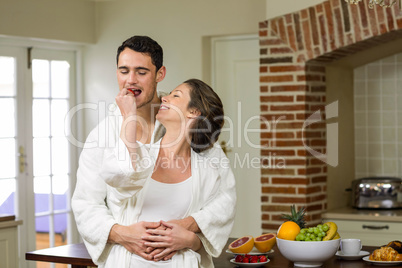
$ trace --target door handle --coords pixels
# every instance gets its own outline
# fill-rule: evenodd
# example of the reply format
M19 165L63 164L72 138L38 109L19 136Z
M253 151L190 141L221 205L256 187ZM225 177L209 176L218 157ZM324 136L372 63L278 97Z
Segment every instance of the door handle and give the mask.
M20 146L19 149L18 158L19 156L19 172L21 173L25 172L25 166L27 165L25 160L26 158L25 151L23 146Z
M362 228L365 229L376 230L389 229L389 226L387 225L381 226L367 225L363 225Z

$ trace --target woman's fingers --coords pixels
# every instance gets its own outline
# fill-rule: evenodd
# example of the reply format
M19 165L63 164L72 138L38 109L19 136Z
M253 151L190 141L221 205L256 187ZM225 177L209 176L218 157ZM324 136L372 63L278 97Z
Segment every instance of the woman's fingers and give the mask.
M161 221L161 224L166 227L171 229L176 225L174 223L170 223L165 221Z
M144 245L148 247L159 248L164 248L170 246L165 242L144 242Z
M154 256L154 258L156 261L161 260L165 258L170 255L172 255L170 254L174 251L173 250L169 248L165 248L162 252ZM172 257L174 255L173 253Z
M158 236L163 236L167 235L167 231L163 229L147 229L146 232L147 233L151 235Z
M168 260L172 258L177 252L178 251L174 251L172 252L168 255L164 257L163 256L163 260L167 261Z
M161 248L155 248L157 249L153 249L149 254L150 258L153 259L156 257L154 256L160 253L165 249Z

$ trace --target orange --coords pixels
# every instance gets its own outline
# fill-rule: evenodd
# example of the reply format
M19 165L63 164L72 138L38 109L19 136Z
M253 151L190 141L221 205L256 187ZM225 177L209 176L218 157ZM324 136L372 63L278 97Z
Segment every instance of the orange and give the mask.
M292 221L286 221L288 222L284 222L279 228L277 233L277 237L281 239L288 240L295 240L296 236L299 234L300 230L300 228L298 224Z
M262 253L265 253L271 250L276 243L276 234L272 233L268 233L259 236L254 239L254 245L257 249L259 251Z
M234 253L248 253L253 249L254 245L254 238L251 236L244 236L234 241L229 245L229 249Z

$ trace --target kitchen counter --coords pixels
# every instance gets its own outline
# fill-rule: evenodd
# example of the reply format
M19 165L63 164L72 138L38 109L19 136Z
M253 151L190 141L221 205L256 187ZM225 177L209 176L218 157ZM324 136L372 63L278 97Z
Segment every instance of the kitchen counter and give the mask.
M372 221L391 222L395 222L402 223L402 209L379 210L367 209L356 209L349 207L344 207L346 208L341 208L328 211L322 214L322 218L326 219L330 219L337 220L335 219L346 220Z
M11 268L19 267L18 248L18 225L22 225L22 220L16 220L14 215L0 215L0 237L1 245L0 258L1 262L0 267Z
M337 224L339 233L342 238L357 238L361 240L363 245L374 246L384 245L394 240L399 240L402 236L402 209L394 210L375 210L346 208L340 208L323 213L322 217L324 222L327 221L332 221Z
M367 262L362 260L345 260L335 256L324 262L324 264L320 267L331 268L373 268L374 266ZM251 267L259 266L257 267L276 268L291 268L295 267L294 263L284 258L282 254L279 251L278 247L275 245L273 249L273 253L267 255L270 261L266 264L261 266L259 264ZM219 258L214 258L214 264L215 268L234 268L239 267L229 261L234 258L234 254L230 254L223 251ZM370 252L370 253L378 247L373 247L363 246L363 250ZM224 251L228 248L228 245L235 239L231 238L224 249Z

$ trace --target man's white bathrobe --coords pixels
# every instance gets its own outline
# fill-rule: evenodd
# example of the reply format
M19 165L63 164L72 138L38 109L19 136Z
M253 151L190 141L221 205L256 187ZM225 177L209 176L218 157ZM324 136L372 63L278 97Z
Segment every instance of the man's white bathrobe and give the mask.
M151 144L141 146L141 154L144 161L142 167L135 171L132 169L127 149L119 137L122 119L118 107L114 113L101 122L89 135L80 157L79 168L77 172L77 184L72 200L72 206L78 229L93 260L100 267L128 267L131 254L123 246L107 244L110 228L115 224L129 225L136 222L141 211L143 199L153 167L159 148L158 143L154 144L160 128L156 128ZM235 180L227 159L223 152L217 145L203 154L192 152L191 159L193 181L192 192L192 201L186 216L193 216L201 231L198 235L204 247L199 251L184 250L177 253L172 260L172 267L213 267L211 256L218 257L226 243L233 225L236 199L235 186Z

